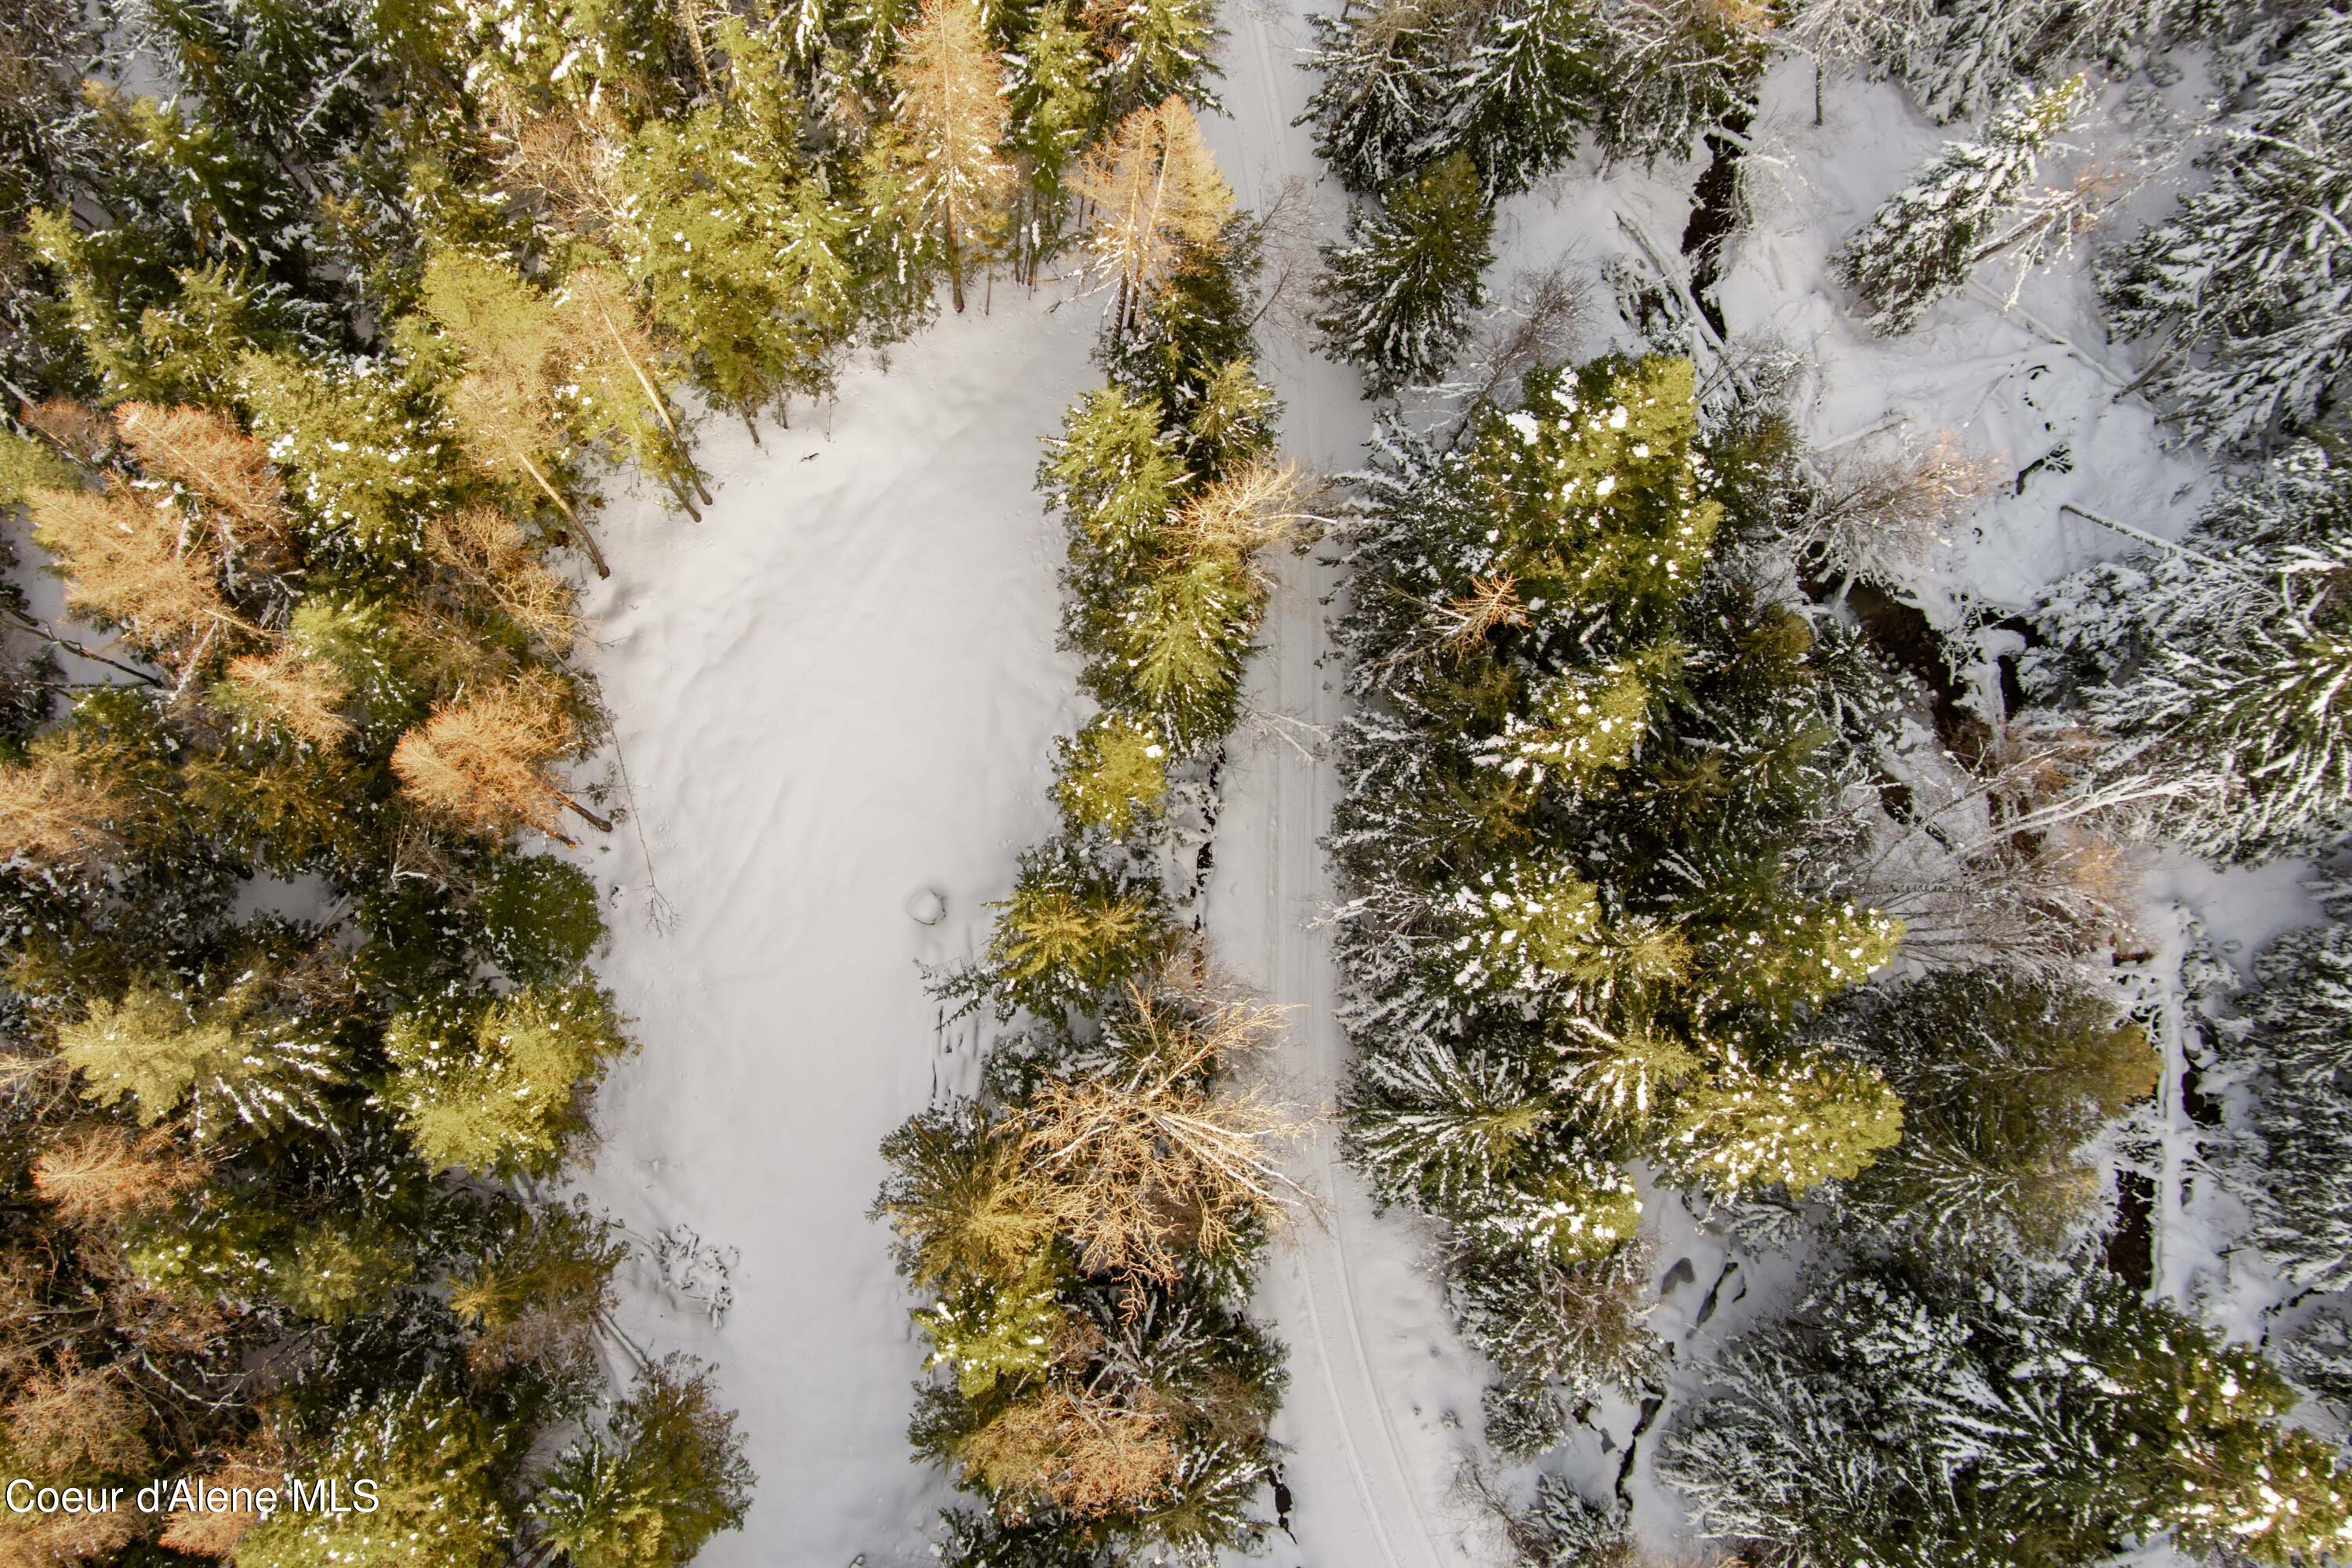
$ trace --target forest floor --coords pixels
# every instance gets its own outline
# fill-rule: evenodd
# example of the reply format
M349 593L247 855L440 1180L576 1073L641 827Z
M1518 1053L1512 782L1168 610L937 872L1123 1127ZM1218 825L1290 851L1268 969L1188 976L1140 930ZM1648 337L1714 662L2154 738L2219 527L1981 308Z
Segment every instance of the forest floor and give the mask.
M1040 442L1086 385L1099 301L999 282L978 298L761 441L714 419L701 450L719 500L698 525L621 496L602 525L614 575L590 594L594 669L614 717L630 822L584 858L612 897L613 949L601 966L645 1047L601 1094L602 1150L583 1188L647 1243L623 1313L642 1338L717 1360L762 1482L746 1530L707 1549L709 1568L912 1568L948 1489L909 1458L903 1430L922 1354L881 1231L865 1215L883 1172L876 1145L905 1116L974 1078L975 1023L943 1026L920 970L976 954L1022 848L1048 832L1051 740L1084 719L1074 664L1055 651L1060 532L1032 487ZM1749 219L1725 254L1719 296L1731 335L1773 334L1802 360L1798 417L1817 444L1895 426L1952 433L2017 476L1910 587L1929 623L1973 637L1962 683L1997 701L2000 618L2053 578L2130 543L2057 508L2070 500L2168 537L2185 530L2211 479L2123 388L2133 368L2100 334L2082 257L2028 280L2012 304L1994 286L1945 304L1903 340L1871 340L1827 279L1828 249L1944 138L1890 89L1831 83L1818 128L1810 67L1775 68L1745 156ZM1258 1304L1290 1352L1281 1437L1292 1513L1262 1558L1287 1568L1437 1568L1492 1560L1487 1532L1455 1482L1476 1441L1482 1366L1453 1335L1416 1222L1375 1212L1328 1131L1298 1157L1322 1209L1271 1256ZM1318 844L1338 784L1323 746L1341 711L1324 635L1336 570L1314 554L1283 557L1245 722L1232 746L1204 912L1213 954L1293 1014L1279 1071L1292 1097L1328 1109L1344 1079L1346 1045L1331 1016L1330 885ZM1590 158L1503 209L1492 290L1557 264L1592 282L1580 353L1631 340L1599 275L1603 261L1675 266L1702 163L1601 170ZM1295 120L1307 95L1302 0L1245 1L1230 14L1213 140L1242 202L1262 210L1296 182L1276 269L1337 228L1339 205ZM1676 1346L1679 1393L1709 1347L1787 1297L1790 1263L1740 1256L1671 1196L1652 1198L1661 1332ZM2226 1210L2198 1182L2177 1049L2168 1082L2152 1247L2158 1285L2251 1332L2271 1298L2265 1282L2228 1274ZM2195 920L2235 959L2312 913L2294 866L2231 877L2168 860L2145 881L2149 937L2172 955ZM1260 326L1288 453L1323 474L1355 468L1372 421L1353 378L1307 348L1292 300ZM1624 1478L1647 1531L1670 1532L1676 1516L1650 1479L1640 1411L1613 1400L1557 1460L1598 1497ZM2080 154L2147 132L2110 96L2082 135ZM946 905L932 926L910 914L928 890Z

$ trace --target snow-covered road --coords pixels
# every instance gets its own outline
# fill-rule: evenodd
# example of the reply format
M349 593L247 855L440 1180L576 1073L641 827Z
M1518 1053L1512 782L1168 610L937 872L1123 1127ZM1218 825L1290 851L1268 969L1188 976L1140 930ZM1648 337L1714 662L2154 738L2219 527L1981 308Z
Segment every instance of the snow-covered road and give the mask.
M1460 1419L1475 1427L1479 1371L1455 1341L1436 1288L1421 1263L1427 1238L1405 1215L1374 1215L1360 1180L1342 1163L1335 1128L1327 1125L1299 1156L1301 1182L1325 1198L1326 1211L1270 1257L1258 1304L1289 1350L1290 1383L1276 1433L1293 1450L1286 1464L1296 1544L1275 1538L1274 1560L1346 1568L1446 1568L1464 1562L1458 1507L1449 1500ZM1346 1078L1347 1044L1330 1009L1337 976L1325 916L1333 900L1320 841L1339 791L1336 771L1321 746L1342 712L1336 670L1325 668L1327 605L1337 574L1312 558L1283 558L1249 693L1262 718L1235 740L1206 922L1220 960L1291 1013L1283 1062L1291 1094L1328 1109ZM1270 0L1231 10L1222 90L1229 112L1207 130L1244 205L1264 212L1289 181L1320 178L1308 132L1294 126L1312 83L1299 67L1305 6ZM1355 378L1286 336L1279 310L1259 327L1266 375L1284 399L1284 448L1291 458L1327 476L1357 467L1370 421ZM1333 229L1338 200L1327 189L1310 205Z

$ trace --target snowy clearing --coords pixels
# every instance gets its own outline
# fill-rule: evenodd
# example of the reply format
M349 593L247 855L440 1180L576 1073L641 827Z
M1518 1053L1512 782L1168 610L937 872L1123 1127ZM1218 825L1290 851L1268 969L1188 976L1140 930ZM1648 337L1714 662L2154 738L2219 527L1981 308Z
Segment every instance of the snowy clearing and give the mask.
M922 1360L881 1230L865 1218L882 1175L879 1139L971 1061L939 1035L917 965L969 957L1011 880L1014 853L1047 826L1050 737L1073 726L1072 673L1053 647L1058 542L1031 489L1039 437L1088 376L1093 312L1001 288L993 313L946 319L893 357L847 377L837 406L752 445L741 428L710 420L705 446L719 500L699 526L648 505L610 508L604 531L615 574L590 601L600 641L593 662L614 712L646 847L674 919L662 930L636 833L625 825L589 866L613 895L605 977L645 1045L602 1094L604 1142L584 1189L644 1238L678 1224L740 1255L724 1328L667 1290L642 1260L628 1315L641 1337L719 1362L762 1480L747 1530L712 1542L709 1563L917 1562L945 1487L906 1449L907 1390ZM908 907L927 888L944 896L946 918L926 929Z

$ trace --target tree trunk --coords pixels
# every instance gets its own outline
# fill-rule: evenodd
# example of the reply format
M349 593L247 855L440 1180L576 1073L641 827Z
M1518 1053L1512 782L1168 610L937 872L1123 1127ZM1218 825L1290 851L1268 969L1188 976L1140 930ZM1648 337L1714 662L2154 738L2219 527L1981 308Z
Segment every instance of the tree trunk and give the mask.
M706 49L697 0L677 0L680 23L687 35L692 58L704 92L716 100L718 94Z
M579 517L576 511L527 454L517 448L516 456L541 489L558 507L567 521L568 530L576 533L591 561L593 569L600 579L607 579L610 575L609 566L593 533Z
M681 457L687 457L688 447L655 382L629 349L622 333L600 304L596 309L614 345L634 374L649 403L660 419ZM693 471L689 457L687 465L689 481L705 504L710 504L712 498Z
M571 795L559 792L559 797L563 805L593 826L602 832L608 833L613 832L614 825L609 819L590 810Z

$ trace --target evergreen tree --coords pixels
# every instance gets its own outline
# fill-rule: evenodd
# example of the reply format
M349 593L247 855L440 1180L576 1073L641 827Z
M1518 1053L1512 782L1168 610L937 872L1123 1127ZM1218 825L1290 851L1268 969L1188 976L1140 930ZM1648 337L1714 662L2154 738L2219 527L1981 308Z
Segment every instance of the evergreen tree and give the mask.
M2277 454L2263 470L2231 481L2179 550L2150 564L2095 568L2053 589L2042 616L2054 644L2033 672L2045 692L2079 698L2095 723L2119 742L2096 761L2095 775L2143 796L2164 832L2205 855L2257 859L2329 839L2352 808L2338 673L2346 628L2343 607L2330 584L2347 557L2352 488L2320 447L2303 444Z
M1168 794L1168 746L1155 723L1112 712L1097 717L1072 741L1065 742L1055 794L1065 819L1077 826L1100 828L1115 838L1129 838L1158 811Z
M1688 157L1704 133L1726 122L1743 123L1769 57L1769 41L1778 14L1766 6L1706 0L1606 0L1593 9L1597 79L1601 86L1595 131L1604 153L1611 158L1640 158L1645 163Z
M631 273L648 289L655 322L693 360L698 378L720 403L749 420L792 393L817 394L830 386L834 363L855 323L856 281L848 254L853 217L831 195L822 171L806 167L800 153L799 103L781 91L783 63L774 42L730 19L723 30L731 89L728 106L699 109L683 126L650 123L633 144L622 172L634 199L628 239Z
M1989 1257L2021 1249L2047 1257L2078 1239L2101 1198L2101 1173L2085 1157L2084 1145L2126 1109L2153 1093L2161 1063L2141 1027L2119 1017L2113 1004L2076 986L1979 969L1930 976L1856 1008L1846 1026L1903 1100L1903 1140L1850 1184L1840 1199L1854 1215L1909 1243Z
M2318 1290L2340 1289L2352 1276L2352 1254L2344 1246L2352 1207L2342 1156L2352 1131L2345 1117L2345 1017L2352 1004L2352 928L2332 923L2290 932L2256 957L2253 986L2241 1002L2252 1027L2231 1052L2257 1074L2250 1120L2252 1140L2225 1169L2255 1209L2254 1235L2263 1248L2282 1261L2291 1277ZM2330 889L2329 904L2340 909L2341 889Z
M384 1100L404 1119L420 1157L436 1168L458 1167L479 1173L511 1171L540 1174L552 1168L585 1123L582 1092L600 1079L612 1059L628 1048L607 996L584 983L561 986L526 986L482 1007L423 1009L394 1017L383 1045L394 1071L381 1089Z
M1337 18L1318 12L1307 18L1317 44L1307 64L1321 76L1304 117L1315 124L1317 151L1349 189L1363 195L1389 189L1421 168L1450 100L1454 79L1453 43L1439 14L1420 0L1383 0Z
M562 980L578 972L605 932L595 887L588 876L568 863L541 856L502 856L481 886L472 910L481 926L488 952L511 978L525 984Z
M0 1554L37 1563L195 1555L284 1564L359 1561L487 1564L545 1551L525 1509L602 1376L593 1342L617 1257L601 1226L442 1164L547 1174L583 1122L580 1091L624 1041L581 967L601 928L593 890L576 872L505 871L502 846L439 826L507 828L551 810L547 768L588 716L562 671L579 630L569 593L526 541L540 515L580 539L583 459L635 455L670 483L691 483L669 378L688 365L725 395L729 368L672 340L651 279L634 277L623 163L647 124L720 86L694 4L368 5L163 0L129 20L102 5L84 18L36 0L0 26L0 354L12 409L0 450L0 505L31 504L78 604L117 626L116 647L88 649L108 676L54 705L27 640L81 652L18 598L0 664L0 1020L20 1048L0 1172L23 1198L0 1217L0 1459L58 1485L159 1478L278 1486L286 1473L381 1488L373 1515L131 1510L0 1523ZM436 1073L387 1045L436 1008L462 1014ZM324 924L247 912L247 878L293 879ZM435 824L404 797L393 757L408 739L409 773L443 788ZM803 76L761 102L798 132ZM808 117L835 178L840 116ZM817 250L847 217L801 204Z
M1094 83L1095 63L1087 50L1087 34L1073 20L1068 0L1050 0L1036 6L1031 27L1007 59L1009 122L1004 146L1019 163L1025 183L1019 207L1018 243L1024 259L1022 270L1034 281L1038 264L1061 250L1070 213L1068 175L1098 116L1098 98Z
M1668 1436L1661 1469L1695 1500L1709 1534L1747 1540L1794 1564L2006 1563L2032 1568L2102 1562L2136 1541L2168 1534L2191 1552L2224 1548L2261 1562L2285 1563L2336 1551L2352 1531L2352 1501L2324 1439L2280 1424L2294 1395L2256 1352L2227 1346L2168 1307L2147 1302L2094 1264L2054 1274L1926 1274L1901 1265L1864 1268L1821 1286L1791 1319L1749 1336L1717 1369L1720 1392L1687 1415Z
M1973 266L2000 242L1994 229L2033 176L2038 157L2077 115L2085 96L2085 79L2078 75L2045 90L2022 90L1990 120L1980 141L1955 141L1906 187L1890 197L1864 226L1847 239L1835 258L1840 274L1872 309L1871 325L1885 333L1906 331L1928 304L1962 285Z
M709 1372L675 1355L641 1368L634 1392L615 1408L606 1426L559 1458L531 1510L542 1535L580 1568L683 1568L714 1532L740 1528L754 1476L741 1456L732 1414L713 1405Z
M1854 1176L1902 1137L1904 1106L1874 1068L1802 1055L1781 1058L1759 1072L1735 1068L1719 1073L1680 1100L1668 1152L1691 1176L1725 1195L1774 1184L1799 1196L1824 1180Z
M1099 85L1105 119L1120 120L1138 110L1177 98L1200 110L1219 107L1207 79L1217 72L1213 59L1217 37L1213 8L1203 0L1095 0L1085 14L1103 65Z
M255 435L268 447L313 548L395 565L407 563L421 545L424 515L452 489L451 454L462 448L446 417L432 406L428 391L404 374L367 360L325 364L287 356L250 355L237 363L237 395Z
M1052 1222L1038 1210L1020 1129L1004 1121L992 1121L967 1100L938 1107L910 1119L883 1142L882 1152L893 1173L875 1205L875 1217L887 1220L896 1234L899 1267L917 1285L935 1287L959 1280L976 1280L1001 1287L1023 1280L1051 1242Z
M1450 155L1474 159L1489 200L1524 191L1572 155L1579 133L1603 86L1592 11L1580 0L1517 0L1494 8L1481 25L1453 87L1443 137Z
M1092 867L1074 848L1047 845L1024 855L1013 896L1002 908L986 957L987 981L1003 1006L1057 1020L1067 1009L1097 1007L1104 994L1123 982L1146 975L1170 951L1170 932L1156 884Z
M289 1121L317 1125L321 1118L320 1089L339 1079L342 1054L335 1041L301 1016L271 1016L258 1005L258 978L249 977L245 984L215 998L190 998L149 981L134 982L118 1001L94 1001L85 1017L58 1028L58 1056L83 1079L82 1097L104 1108L130 1101L142 1128L176 1115L200 1141L242 1126L268 1130Z
M342 1496L355 1496L358 1482L370 1482L378 1502L374 1510L282 1511L247 1534L237 1546L236 1561L261 1568L321 1568L355 1559L407 1568L482 1568L497 1560L510 1526L498 1487L498 1470L507 1457L493 1427L447 1386L427 1384L407 1391L392 1393L342 1415L308 1468L314 1479L337 1480Z
M1642 1214L1628 1163L1741 1202L1853 1179L1899 1141L1904 1108L1883 1073L1836 1041L1825 1011L1894 959L1902 923L1838 895L1860 872L1846 801L1861 761L1845 748L1835 656L1739 556L1730 508L1766 505L1723 480L1686 361L1613 359L1528 375L1517 405L1475 405L1444 447L1387 427L1349 542L1357 582L1340 635L1361 710L1343 736L1344 799L1332 838L1344 888L1342 1016L1361 1053L1346 1107L1352 1151L1381 1196L1438 1215L1458 1263L1455 1305L1504 1377L1487 1397L1491 1434L1520 1453L1541 1449L1566 1433L1570 1384L1639 1381L1649 1362L1622 1272Z
M2149 375L2155 390L2177 403L2194 429L2216 444L2263 443L2284 431L2319 420L2338 403L2352 360L2352 334L2344 303L2352 260L2340 216L2352 200L2352 14L2323 6L2284 41L2237 110L2222 121L2220 148L2208 158L2213 180L2181 197L2176 213L2121 249L2111 260L2103 286L2118 330L2130 336L2163 338Z
M1479 191L1470 157L1459 152L1393 188L1377 206L1352 214L1347 245L1324 247L1327 274L1318 289L1325 309L1318 320L1329 353L1360 365L1373 394L1383 396L1406 384L1432 382L1452 363L1485 296L1479 275L1491 261L1492 211Z

